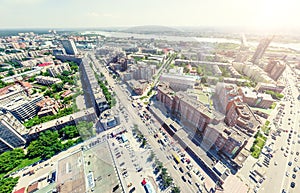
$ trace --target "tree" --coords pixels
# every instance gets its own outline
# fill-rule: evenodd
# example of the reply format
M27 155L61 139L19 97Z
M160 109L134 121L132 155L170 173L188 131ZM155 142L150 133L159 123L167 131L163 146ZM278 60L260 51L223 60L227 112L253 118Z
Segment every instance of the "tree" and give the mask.
M172 188L172 193L180 193L181 192L179 187L176 187L176 186Z
M43 76L50 76L50 74L47 70L46 72L42 73Z
M1 154L0 157L0 173L8 173L6 172L10 171L18 165L19 165L21 161L25 158L25 155L23 150L19 148L16 148L16 149L9 151L7 151Z
M7 76L11 76L15 75L15 72L11 70L9 70L7 74Z
M77 126L71 125L73 126L67 126L60 130L59 129L59 134L62 139L71 139L75 137L78 137L79 135L79 133L76 127Z
M62 91L63 89L63 85L64 87L63 83L56 83L58 84L53 84L51 87L53 92L57 93L58 92Z
M201 77L201 82L202 84L206 84L207 83L207 79L209 79L205 76L203 77Z
M71 75L72 73L69 71L64 70L61 74L62 76L66 76L66 77Z
M7 86L8 84L4 82L1 80L0 81L0 88L3 88Z
M28 82L34 82L35 80L35 76L31 77L28 79Z
M10 177L6 178L1 178L0 181L0 193L5 193L12 192L17 183L18 183L19 177L15 178Z
M38 157L45 158L50 158L54 155L62 150L63 150L63 146L60 140L59 139L59 135L57 131L52 131L48 130L42 133L41 133L38 139L31 142L27 149L28 153L27 152L27 157L32 158Z

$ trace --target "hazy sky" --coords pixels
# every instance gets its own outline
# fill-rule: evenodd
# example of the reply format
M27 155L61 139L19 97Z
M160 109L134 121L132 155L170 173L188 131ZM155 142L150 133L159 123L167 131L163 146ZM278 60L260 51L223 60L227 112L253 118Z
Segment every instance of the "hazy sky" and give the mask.
M61 28L80 27L100 27L123 26L148 25L185 26L254 26L258 28L281 27L300 27L300 10L300 0L0 0L0 28L31 27Z

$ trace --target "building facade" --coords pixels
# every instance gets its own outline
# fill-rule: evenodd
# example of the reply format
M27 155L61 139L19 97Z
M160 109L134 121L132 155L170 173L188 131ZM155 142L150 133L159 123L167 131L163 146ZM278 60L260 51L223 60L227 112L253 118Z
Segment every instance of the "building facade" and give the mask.
M6 151L11 150L17 147L19 147L25 145L26 141L26 140L22 135L27 132L27 129L21 124L19 120L18 120L9 112L3 109L1 110L0 111L0 153L2 153Z
M63 64L53 66L47 69L47 70L52 77L57 77L59 74L60 76L63 71L71 71L71 69L68 63L61 63Z
M3 107L5 109L15 116L19 121L23 122L37 115L39 108L37 105L38 102L42 100L43 100L44 97L41 95L36 95L32 97L20 97L16 98L8 104Z
M67 54L72 55L77 55L78 53L76 46L73 40L71 39L67 40L63 40L61 41L64 48Z
M63 82L58 78L49 77L43 76L39 76L35 77L35 78L37 82L38 83L44 85L50 85L59 83Z

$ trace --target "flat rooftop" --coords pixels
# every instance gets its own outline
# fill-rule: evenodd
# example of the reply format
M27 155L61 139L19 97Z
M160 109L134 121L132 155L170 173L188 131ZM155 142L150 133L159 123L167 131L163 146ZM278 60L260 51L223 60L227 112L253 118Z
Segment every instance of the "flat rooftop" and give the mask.
M86 192L85 178L84 171L84 162L83 155L82 151L78 151L58 161L57 168L57 188L60 193L81 192Z
M121 185L119 185L119 181L116 173L114 167L115 167L112 159L109 147L106 141L102 142L98 139L94 141L98 142L96 145L87 150L83 152L85 163L85 171L87 178L87 191L92 190L97 193L109 193L113 192L113 188L119 186L114 193L121 193L122 191Z

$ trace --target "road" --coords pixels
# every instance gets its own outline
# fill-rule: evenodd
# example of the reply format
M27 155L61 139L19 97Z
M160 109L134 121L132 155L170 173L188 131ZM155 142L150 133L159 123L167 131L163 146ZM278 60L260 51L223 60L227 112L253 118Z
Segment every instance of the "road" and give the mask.
M289 193L293 193L300 192L300 186L298 178L299 178L299 172L293 172L294 167L299 166L300 164L294 161L296 157L299 158L296 154L297 151L300 151L300 147L298 135L300 131L299 128L299 115L298 111L300 108L300 104L297 98L299 94L294 82L293 78L290 78L291 70L288 66L285 73L287 85L290 85L291 93L288 93L287 89L284 90L286 96L290 96L295 97L291 105L291 101L282 101L283 104L285 104L284 114L282 117L282 122L280 128L289 131L287 132L281 132L281 137L277 137L277 140L268 139L268 145L272 141L274 144L272 149L276 152L273 152L273 157L271 162L269 168L265 168L266 172L267 179L262 185L259 191L261 193L269 193L267 192L281 193L283 189ZM295 188L290 187L291 182L297 183ZM291 134L290 145L287 141L289 134ZM296 179L292 179L292 174L296 174ZM292 165L288 166L288 161L292 161ZM288 172L290 176L286 176L286 172ZM275 160L278 163L275 167ZM272 130L275 129L273 125ZM280 149L283 147L283 151ZM292 133L290 132L292 128Z
M105 77L109 85L113 86L114 87L114 91L119 100L120 104L122 104L126 110L129 117L129 120L133 120L133 123L137 125L139 129L146 138L148 143L149 143L156 156L160 161L164 163L164 165L168 170L170 174L173 178L176 185L177 186L184 192L190 193L191 192L197 192L197 188L194 186L187 186L187 183L182 181L181 176L178 172L178 171L174 169L172 162L172 160L168 160L166 156L171 156L166 151L162 150L160 145L158 144L156 139L152 136L154 135L148 133L148 129L141 119L138 115L137 110L132 107L131 103L128 99L128 95L124 92L123 91L119 85L115 83L115 80L110 76L105 67L100 64L93 54L91 54L91 57L93 61L94 65L96 65L96 69L99 69L102 74L104 74Z

